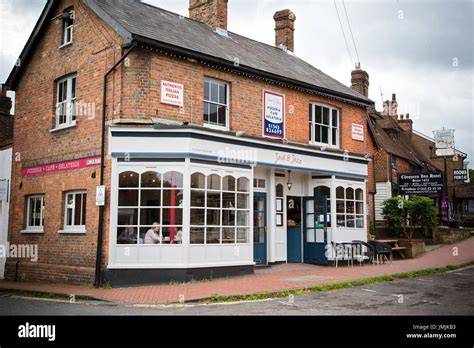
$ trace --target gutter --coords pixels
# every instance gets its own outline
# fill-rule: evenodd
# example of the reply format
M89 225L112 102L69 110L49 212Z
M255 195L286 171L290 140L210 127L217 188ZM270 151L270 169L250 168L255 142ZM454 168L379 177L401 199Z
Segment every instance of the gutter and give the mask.
M131 46L113 67L108 70L104 76L103 87L102 113L101 144L100 180L99 186L104 186L105 152L105 145L106 123L107 82L108 78L135 48L137 43L133 42ZM97 251L96 257L95 276L94 286L99 287L101 284L101 274L102 252L103 227L104 221L104 214L105 206L100 206L99 209L98 232Z

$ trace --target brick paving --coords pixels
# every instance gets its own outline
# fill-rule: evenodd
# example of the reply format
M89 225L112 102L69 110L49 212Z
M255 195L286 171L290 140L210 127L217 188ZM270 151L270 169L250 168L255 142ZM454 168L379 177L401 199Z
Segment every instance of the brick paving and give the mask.
M254 275L208 281L166 285L144 286L128 288L99 289L77 286L53 284L44 284L20 282L0 281L0 289L11 289L54 293L81 296L87 296L102 300L125 303L145 303L150 304L178 302L184 296L185 301L204 299L214 295L229 296L295 289L380 276L440 267L451 265L458 265L474 261L474 237L462 242L450 245L446 245L430 252L426 253L415 259L405 260L397 260L390 264L359 266L356 262L353 267L347 267L345 262L337 268L330 266L320 266L304 264L284 264L256 270ZM453 247L457 248L458 256L454 255Z

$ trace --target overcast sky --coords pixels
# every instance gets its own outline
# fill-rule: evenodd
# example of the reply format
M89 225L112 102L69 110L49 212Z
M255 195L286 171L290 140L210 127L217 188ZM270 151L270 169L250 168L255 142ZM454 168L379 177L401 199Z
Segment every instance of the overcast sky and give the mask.
M376 102L380 111L382 99L389 99L392 93L396 93L399 104L399 113L409 112L414 120L415 129L429 136L433 136L432 131L445 126L456 130L456 145L463 151L469 154L470 167L474 168L474 6L471 0L420 1L376 0L370 1L344 0L362 67L370 76L370 98ZM336 2L350 48L352 61L347 51L333 0L229 0L229 30L269 44L274 44L274 26L273 15L275 11L288 8L296 14L295 53L315 66L345 84L350 86L350 73L357 58L346 19L342 0ZM0 0L0 83L5 81L29 36L46 0ZM188 16L188 0L145 0L149 3Z

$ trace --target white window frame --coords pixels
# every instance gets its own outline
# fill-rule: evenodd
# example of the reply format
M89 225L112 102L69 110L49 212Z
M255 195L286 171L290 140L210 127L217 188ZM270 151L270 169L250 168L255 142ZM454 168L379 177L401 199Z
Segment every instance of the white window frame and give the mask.
M309 143L313 145L317 145L325 147L336 148L340 148L340 136L341 124L340 109L329 105L318 103L313 103L309 103L311 108L310 115L311 119L309 123L310 123L311 138L309 139ZM316 113L316 106L329 109L329 125L322 124L316 123L315 119ZM328 143L320 142L315 141L315 125L320 125L329 128L328 133ZM337 111L337 127L333 127L333 119L332 115L333 111ZM337 133L336 145L333 144L333 128L337 129L336 135ZM323 111L321 117L323 120Z
M366 225L366 221L365 219L366 215L364 203L365 191L362 187L346 187L339 184L336 188L336 199L335 197L336 205L336 218L335 227L341 229L351 229L349 230L358 229L364 229ZM344 212L338 212L337 207L338 201L344 202ZM344 198L337 198L337 188L343 188L344 192ZM347 199L347 193L348 189L353 189L354 199ZM354 205L354 213L348 213L348 202L352 202ZM340 226L337 220L337 216L344 216L344 226ZM348 226L348 216L354 216L354 226ZM362 200L357 200L357 193L358 189L362 191ZM362 204L362 213L357 213L357 204ZM362 227L357 227L357 219L362 217Z
M58 130L72 127L76 126L77 94L77 76L78 75L74 74L61 79L56 82L56 113L55 128L52 130ZM60 85L66 83L66 99L60 102ZM67 109L66 110L66 118L65 122L60 124L60 113L63 108ZM73 80L75 80L75 87L73 92Z
M26 224L25 223L26 230L22 231L22 233L44 233L44 208L45 210L44 201L44 195L32 195L27 197L27 201ZM30 223L31 213L32 213L30 208L31 206L30 204L31 200L37 200L40 199L41 203L40 221L40 225L36 226L31 226Z
M230 83L221 80L205 77L203 84L207 82L218 84L226 86L226 104L221 104L221 103L208 100L205 99L205 91L203 94L203 113L202 111L203 119L203 126L211 129L222 130L226 131L230 130ZM225 116L226 120L226 125L222 126L209 123L204 120L204 103L208 103L220 106L225 106L226 114Z
M86 233L86 225L67 225L67 217L68 209L72 209L72 215L74 220L75 212L76 195L83 195L83 203L85 198L87 201L87 192L83 190L76 191L71 191L65 192L64 201L64 227L62 231L58 231L61 233ZM85 211L81 211L81 213L80 221L82 221L87 213L87 202ZM69 195L73 195L73 203L69 206L67 199ZM81 205L81 210L82 210L83 205Z
M71 11L65 12L70 15L69 19L73 22L69 25L66 25L68 19L63 19L63 24L62 22L63 27L62 32L62 43L60 47L61 48L69 45L73 43L73 39L75 12L74 10L69 10ZM70 40L68 41L67 42L68 32L70 32Z

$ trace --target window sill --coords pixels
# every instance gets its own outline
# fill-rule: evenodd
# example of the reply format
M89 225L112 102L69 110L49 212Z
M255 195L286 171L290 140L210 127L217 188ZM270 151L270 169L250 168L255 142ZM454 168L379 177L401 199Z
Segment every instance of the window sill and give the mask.
M309 142L309 146L310 145L317 147L325 148L330 149L340 149L340 147L336 145L332 145L323 143L313 142Z
M71 124L66 126L61 126L50 130L50 134L51 133L60 132L58 131L74 128L76 127L76 123Z
M72 45L73 41L69 41L71 42L65 43L59 46L59 49L61 49L69 46Z
M60 230L57 232L60 234L70 234L85 235L86 233L86 232L85 228L81 228L79 227L77 228L66 229Z
M203 127L215 130L224 131L229 131L229 127L226 127L215 125L204 123L203 122Z
M27 230L23 230L19 233L24 234L44 234L44 229L25 229Z

